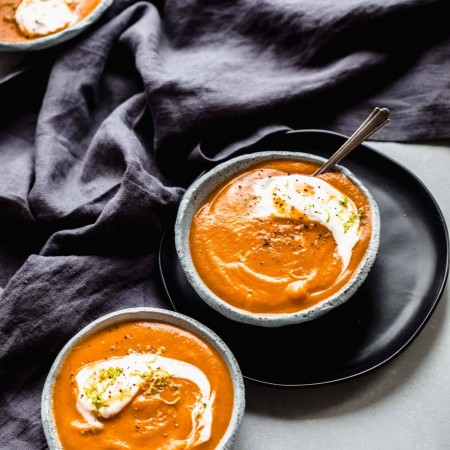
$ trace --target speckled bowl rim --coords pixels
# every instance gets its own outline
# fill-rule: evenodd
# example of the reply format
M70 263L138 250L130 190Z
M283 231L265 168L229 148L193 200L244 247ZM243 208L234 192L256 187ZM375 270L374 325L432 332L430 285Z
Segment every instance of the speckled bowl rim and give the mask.
M307 153L284 151L264 151L236 157L218 165L204 174L192 183L186 191L180 203L175 224L175 246L183 270L189 282L197 293L209 306L229 319L248 324L266 327L277 327L295 324L315 319L347 301L357 290L367 276L375 260L378 249L380 236L380 216L378 206L371 194L363 184L355 177L353 173L344 167L338 165L333 169L343 174L353 182L366 197L371 207L372 215L372 234L366 253L349 281L334 295L307 309L293 313L283 314L262 314L252 313L235 307L224 301L211 291L197 273L192 260L189 244L189 235L191 222L198 208L210 193L218 186L249 167L264 161L279 160L290 160L323 163L327 159Z
M245 411L245 389L242 374L238 364L232 352L219 336L207 327L194 319L179 313L157 308L145 307L139 307L120 310L103 316L86 326L67 342L56 358L47 377L44 387L41 400L41 417L45 436L50 450L62 450L54 421L52 409L52 394L54 382L62 364L71 350L77 345L79 341L95 333L100 330L122 322L148 320L160 321L180 327L200 337L213 346L219 353L226 363L232 379L234 391L234 406L229 425L217 448L223 450L229 450L232 446Z
M0 41L0 52L14 52L37 51L57 45L75 37L99 19L104 12L110 7L114 0L103 0L82 20L58 32L38 38L20 42L10 42Z

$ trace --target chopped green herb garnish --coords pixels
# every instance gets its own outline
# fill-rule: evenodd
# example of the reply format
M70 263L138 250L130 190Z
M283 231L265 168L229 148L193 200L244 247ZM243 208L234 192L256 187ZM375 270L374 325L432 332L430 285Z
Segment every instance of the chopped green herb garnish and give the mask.
M119 367L110 367L107 369L101 369L100 372L100 380L110 379L114 380L118 378L123 372L123 369Z
M353 215L349 217L349 218L344 224L344 233L348 233L347 232L354 224L359 218L359 215L357 214L353 214Z
M340 201L339 199L339 204L342 206L346 207L348 205L349 199L345 196L344 195Z
M85 388L85 395L89 398L96 409L99 409L103 404L103 400L102 395L95 386L90 388Z

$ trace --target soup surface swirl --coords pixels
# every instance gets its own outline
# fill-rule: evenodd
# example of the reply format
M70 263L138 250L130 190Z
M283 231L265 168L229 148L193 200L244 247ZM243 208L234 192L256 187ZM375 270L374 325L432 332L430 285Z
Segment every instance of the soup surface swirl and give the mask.
M226 431L233 411L233 387L231 377L225 362L214 348L202 339L183 329L163 322L126 322L107 328L86 338L70 352L60 369L53 390L53 413L58 435L64 449L137 449L184 450L193 448L203 450L215 449Z
M0 41L9 43L22 42L34 39L55 33L71 26L79 22L89 15L96 7L101 0L0 0Z
M318 168L317 163L280 160L259 163L226 182L209 195L197 212L192 222L190 233L190 249L195 268L206 285L222 300L240 309L254 313L271 314L291 313L309 308L336 293L347 283L361 262L369 245L372 227L370 205L364 194L343 173L329 172L313 178L309 176Z

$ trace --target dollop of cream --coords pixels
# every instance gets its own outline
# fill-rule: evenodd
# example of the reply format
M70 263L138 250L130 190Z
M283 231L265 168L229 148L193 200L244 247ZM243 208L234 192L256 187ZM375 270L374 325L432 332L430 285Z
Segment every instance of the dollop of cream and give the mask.
M343 265L341 273L348 267L351 257L353 248L359 240L360 234L360 215L354 202L338 190L325 181L317 177L308 176L297 174L272 176L258 181L253 186L255 197L257 201L253 213L254 217L263 218L272 216L295 219L305 216L311 220L320 223L331 231L337 246L337 252L341 259Z
M192 428L184 443L189 446L197 445L210 440L212 420L212 407L215 395L211 391L210 384L205 374L197 367L185 362L148 353L132 353L125 356L108 358L85 365L75 376L78 389L77 408L89 427L102 428L103 424L99 421L97 417L109 418L120 412L125 406L131 402L148 378L157 377L163 370L166 376L187 379L198 386L200 393L191 411Z
M23 0L19 5L15 13L15 19L19 27L24 34L31 37L44 36L66 28L75 23L78 19L78 14L71 7L71 2L63 0Z

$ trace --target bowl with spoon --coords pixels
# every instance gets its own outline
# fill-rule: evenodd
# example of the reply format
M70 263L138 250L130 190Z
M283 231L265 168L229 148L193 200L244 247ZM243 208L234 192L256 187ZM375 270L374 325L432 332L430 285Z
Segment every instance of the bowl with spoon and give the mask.
M187 190L180 204L175 225L175 245L183 271L202 301L229 319L257 326L278 327L312 320L345 303L365 280L376 257L380 235L380 218L377 204L368 190L358 178L346 168L336 164L368 137L389 121L389 110L377 108L329 160L304 152L266 151L239 156L222 163L199 177Z

